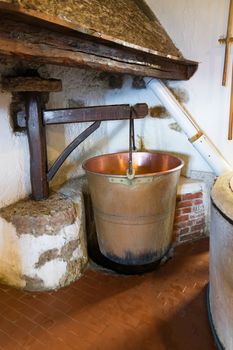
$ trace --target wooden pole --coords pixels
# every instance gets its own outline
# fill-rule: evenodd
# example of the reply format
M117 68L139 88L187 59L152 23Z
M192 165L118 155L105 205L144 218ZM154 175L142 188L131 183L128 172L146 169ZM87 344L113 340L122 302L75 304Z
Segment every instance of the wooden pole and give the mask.
M231 39L231 34L233 19L233 0L230 0L229 9L228 21L226 41L225 53L224 66L222 84L224 86L226 86L227 77L228 73L229 59Z

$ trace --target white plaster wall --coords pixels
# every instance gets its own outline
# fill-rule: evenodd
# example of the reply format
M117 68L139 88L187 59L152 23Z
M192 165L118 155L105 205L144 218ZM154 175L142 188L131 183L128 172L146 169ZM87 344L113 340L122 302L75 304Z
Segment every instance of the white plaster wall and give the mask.
M2 207L25 196L30 190L29 179L29 163L28 144L26 135L21 135L19 136L13 133L10 123L8 110L12 95L0 93L0 207Z
M174 119L161 119L149 117L144 119L135 121L135 129L136 141L140 137L142 137L146 150L158 150L172 152L180 156L185 160L186 166L182 172L185 175L189 175L191 170L211 171L198 153L187 140L184 134L170 129L169 124L174 123ZM146 102L150 108L161 103L159 102L149 90L136 90L131 88L131 78L125 80L125 84L121 90L111 90L107 91L106 98L108 102L114 104L118 101L122 101L122 103L127 103L134 104L140 102ZM109 138L111 137L110 141L108 144L108 151L113 152L117 150L125 150L128 146L128 122L120 121L122 122L107 122L107 131Z
M232 53L229 69L228 83L227 87L221 87L224 58L224 46L218 43L218 38L226 36L229 0L155 0L147 0L148 5L152 8L157 15L176 45L181 51L185 57L200 62L198 71L190 81L179 83L173 83L173 85L178 85L187 89L189 96L188 108L193 115L200 126L212 140L232 166L233 164L233 141L228 141L227 137L228 133L228 125L230 96ZM199 164L200 169L204 169L201 163Z
M14 135L10 123L9 107L11 99L11 94L0 92L0 116L1 120L0 129L0 207L5 206L25 197L31 191L30 184L29 152L27 138L25 134L18 133ZM106 104L105 96L107 87L106 82L101 76L101 72L96 72L91 70L62 68L53 66L39 67L40 76L59 78L63 80L63 92L50 95L50 100L46 108L63 108L68 107L69 100L73 100L77 102L81 102L85 105L101 105ZM74 177L82 173L81 165L83 160L96 154L106 152L106 146L108 141L106 137L106 125L104 122L100 128L81 145L78 150L74 151L52 182L52 186L62 183L70 177ZM65 147L90 124L72 124L65 126L51 126L47 128L48 161L50 166ZM5 68L4 64L0 66L0 75L6 75L10 73L13 68L7 64Z
M102 73L78 68L66 68L60 67L48 66L45 68L41 68L39 71L41 75L46 77L48 74L55 78L62 79L63 85L63 91L59 93L54 93L50 94L50 99L47 108L65 108L69 107L69 100L73 100L86 106L109 104L106 98L107 84L107 80L102 77ZM76 177L82 173L82 169L81 164L85 159L94 155L106 152L107 143L108 143L106 131L106 123L101 123L103 124L72 153L52 181L53 186L64 181L71 177ZM72 124L60 126L51 126L47 127L48 160L51 165L66 146L76 137L92 123L84 123L80 124Z
M189 97L187 106L201 127L214 142L229 162L233 165L233 143L227 140L227 134L230 87L224 88L221 85L224 51L223 47L218 43L218 38L226 32L227 13L229 0L155 0L148 0L148 3L155 12L173 40L186 57L200 62L199 70L189 82L171 83L187 90ZM48 107L59 108L68 107L68 99L82 101L85 105L146 102L150 107L158 103L147 90L136 90L131 88L132 79L125 76L123 89L108 90L107 80L99 73L78 68L74 69L49 66L40 68L40 75L63 79L63 92L51 94ZM1 120L0 135L0 207L9 204L26 195L30 190L28 145L26 135L14 135L11 130L8 109L11 95L0 93L0 116ZM188 175L193 171L210 171L210 169L191 145L183 134L170 129L168 125L174 121L170 119L156 119L149 117L144 120L135 121L136 135L143 137L146 148L174 152L183 156L187 165L185 171ZM54 179L53 185L82 173L81 164L84 159L93 155L127 149L128 145L128 123L124 121L103 123L100 128L75 151ZM83 125L51 126L47 129L48 155L50 165L54 161L64 147L88 125ZM5 67L1 67L0 72L5 73Z

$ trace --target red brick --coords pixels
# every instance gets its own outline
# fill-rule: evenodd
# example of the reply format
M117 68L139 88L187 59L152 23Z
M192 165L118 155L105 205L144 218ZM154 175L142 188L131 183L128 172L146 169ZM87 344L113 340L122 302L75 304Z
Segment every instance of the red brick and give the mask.
M182 209L176 209L175 214L177 216L182 214Z
M202 218L193 216L191 221L189 216L189 219L186 221L180 221L176 220L174 226L174 230L175 230L179 233L178 231L182 229L188 228L192 229L192 232L198 230L204 229L205 225L205 220L203 216L201 217Z
M175 218L175 222L183 222L188 220L189 219L189 215L180 215L182 216L178 216Z
M188 227L184 228L180 230L180 235L185 234L187 234L189 232L190 228Z
M197 220L194 219L190 220L190 227L194 226L195 224L196 226L196 221Z
M203 230L204 229L204 225L202 224L197 224L192 227L191 228L191 232L198 231L199 230Z
M205 217L201 218L196 220L196 224L200 224L204 225L205 223Z
M196 193L188 193L181 196L181 200L187 200L199 198L203 197L203 196L202 192L198 192Z
M195 224L195 221L191 220L187 220L189 221L175 222L174 228L176 229L179 229L189 227Z
M207 237L207 235L202 231L203 232L197 231L195 232L193 232L190 236L194 238L200 238Z
M189 241L191 241L190 236L191 235L182 235L184 236L180 236L179 239L180 242L185 243Z
M196 220L200 219L204 217L204 211L200 211L200 212L193 213L193 211L190 215L190 219L192 220Z
M198 205L203 204L203 200L199 199L200 200L194 200L194 205Z
M181 210L183 214L186 213L191 213L191 207L187 207L189 208L185 208L181 209Z
M201 231L197 231L195 232L191 233L193 234L184 235L180 237L180 242L183 242L184 243L193 241L207 237L206 236L206 235L202 233L199 232Z
M191 207L193 203L192 201L180 201L182 202L178 202L177 205L178 208Z
M184 228L188 226L189 226L189 222L187 221L185 222L181 222L177 223L179 222L175 223L174 227L175 229L176 230L182 228Z

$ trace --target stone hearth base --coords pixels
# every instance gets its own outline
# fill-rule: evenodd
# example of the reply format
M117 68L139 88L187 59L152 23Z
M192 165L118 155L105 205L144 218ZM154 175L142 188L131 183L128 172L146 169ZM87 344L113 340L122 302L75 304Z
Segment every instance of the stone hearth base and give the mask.
M55 289L65 286L79 278L87 263L86 237L84 233L85 220L84 215L84 206L83 193L85 198L87 232L88 242L95 240L95 225L86 178L82 177L69 181L58 190L51 195L49 199L38 202L26 199L0 210L0 281L7 284L20 288L37 291ZM195 240L206 236L207 229L208 197L204 182L181 177L178 189L177 208L175 222L175 230L178 244Z
M27 290L41 291L45 290L56 289L65 286L79 278L83 270L87 263L87 254L84 236L83 219L83 205L82 194L79 188L70 190L68 186L64 186L58 193L53 193L48 200L37 202L30 199L26 199L0 210L0 281L7 284Z

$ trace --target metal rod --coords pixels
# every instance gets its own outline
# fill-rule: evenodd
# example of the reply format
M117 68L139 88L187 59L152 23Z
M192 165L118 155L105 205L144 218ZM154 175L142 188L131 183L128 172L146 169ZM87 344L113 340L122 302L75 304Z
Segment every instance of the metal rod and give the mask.
M129 128L129 152L128 169L128 174L130 175L134 174L133 173L132 154L136 147L135 146L134 133L134 129L133 112L133 108L132 106L130 111Z
M131 121L131 125L132 137L131 135L132 139L132 147L134 151L136 150L135 139L134 123L134 118L132 118Z
M77 147L100 126L101 122L102 121L96 121L86 129L76 138L74 140L71 144L69 144L57 159L51 167L48 172L47 177L47 181L49 181L52 179L59 169L64 162L71 153Z

